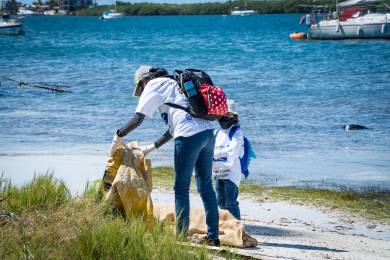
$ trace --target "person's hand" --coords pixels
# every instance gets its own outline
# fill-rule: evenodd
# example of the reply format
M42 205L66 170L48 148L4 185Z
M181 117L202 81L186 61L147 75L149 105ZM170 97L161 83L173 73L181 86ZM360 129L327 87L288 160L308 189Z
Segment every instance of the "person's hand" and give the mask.
M113 157L117 148L123 143L123 137L121 137L116 134L115 135L112 142L110 150L110 157Z
M151 152L155 150L156 148L154 144L155 143L151 144L150 144L146 146L141 147L141 149L143 152L145 157Z

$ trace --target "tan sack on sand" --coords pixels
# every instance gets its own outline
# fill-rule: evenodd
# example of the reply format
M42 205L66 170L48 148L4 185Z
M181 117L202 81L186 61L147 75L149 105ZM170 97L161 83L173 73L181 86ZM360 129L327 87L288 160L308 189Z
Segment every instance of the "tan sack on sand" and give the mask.
M219 238L222 245L232 246L237 247L256 247L257 243L257 240L246 233L245 230L244 225L232 215L226 210L219 210L219 229L220 233ZM198 208L191 208L190 213L190 217L189 234L198 236L200 238L207 235L207 227L204 213L204 209ZM169 223L175 223L175 209L173 204L158 204L154 206L154 216L162 222Z
M138 142L132 142L125 145L121 145L116 151L113 157L108 159L103 180L103 196L104 200L109 201L118 209L123 212L128 216L141 215L144 217L148 224L152 224L154 222L153 215L153 206L150 194L152 187L151 167L150 160L145 160L142 150L139 147Z

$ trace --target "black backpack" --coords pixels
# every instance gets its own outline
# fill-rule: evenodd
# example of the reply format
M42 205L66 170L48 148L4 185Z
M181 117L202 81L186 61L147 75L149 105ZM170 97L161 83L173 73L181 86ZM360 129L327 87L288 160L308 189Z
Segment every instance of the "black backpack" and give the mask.
M183 71L175 69L173 77L179 84L179 91L185 95L189 101L189 107L184 107L180 105L172 103L166 103L166 105L185 111L194 117L212 121L221 118L227 111L226 98L221 88L214 86L214 85L209 75L204 71L196 69L186 69ZM211 103L211 99L216 97L214 95L222 95L222 106L219 104L217 105L223 108L217 109L213 108L214 104ZM226 111L223 109L225 107Z

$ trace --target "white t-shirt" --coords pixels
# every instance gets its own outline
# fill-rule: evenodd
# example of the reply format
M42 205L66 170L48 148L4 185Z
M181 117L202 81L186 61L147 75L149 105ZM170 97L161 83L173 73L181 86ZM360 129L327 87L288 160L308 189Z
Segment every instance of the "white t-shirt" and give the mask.
M141 113L151 118L158 109L162 113L167 113L167 121L171 133L174 138L181 137L188 137L196 134L208 129L212 129L213 125L211 121L194 118L185 111L167 106L165 103L174 103L186 107L190 106L188 100L185 95L180 93L177 82L169 78L159 77L148 82L139 100L136 110L136 112Z
M238 186L240 185L241 177L242 174L241 169L240 159L244 154L244 141L243 134L240 128L237 129L231 139L229 137L230 128L217 130L214 153L213 164L213 175L221 179L229 179Z

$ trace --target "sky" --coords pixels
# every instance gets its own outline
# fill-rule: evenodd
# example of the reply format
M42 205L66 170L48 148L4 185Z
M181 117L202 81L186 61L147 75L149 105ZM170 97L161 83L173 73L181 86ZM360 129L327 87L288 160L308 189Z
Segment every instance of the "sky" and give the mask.
M125 2L129 2L136 3L143 2L162 3L192 3L211 2L225 2L228 0L121 0L119 1ZM98 5L111 4L115 2L114 0L97 0ZM21 0L22 3L30 4L36 0Z

